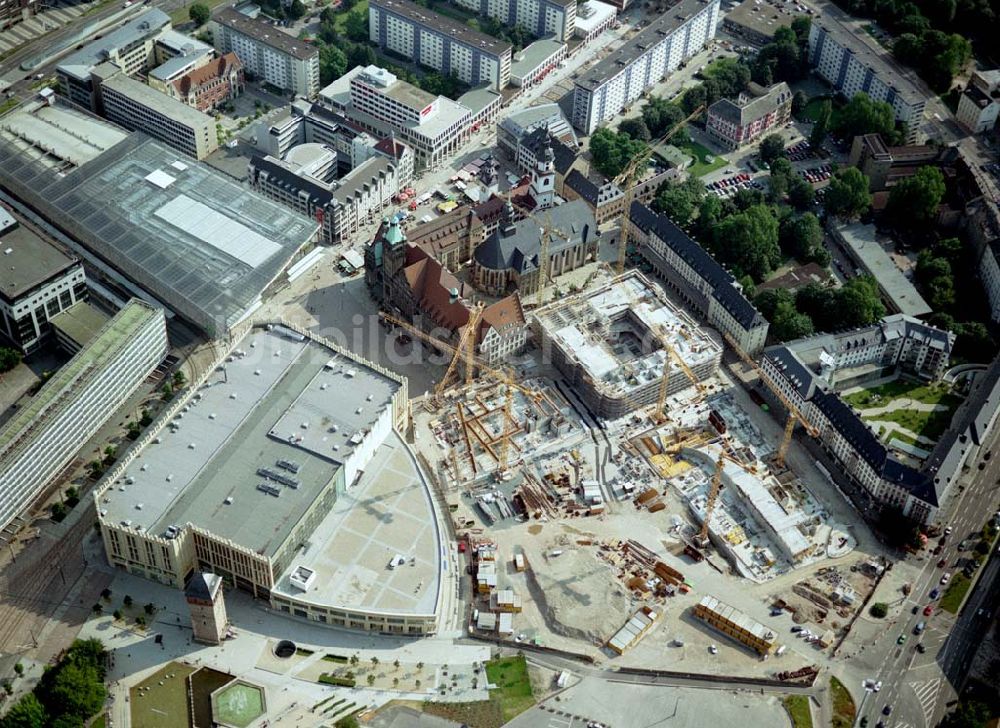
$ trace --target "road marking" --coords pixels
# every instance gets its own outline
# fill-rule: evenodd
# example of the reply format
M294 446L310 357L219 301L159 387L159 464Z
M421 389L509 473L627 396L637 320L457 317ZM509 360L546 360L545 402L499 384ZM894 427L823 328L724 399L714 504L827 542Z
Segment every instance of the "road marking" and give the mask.
M925 681L912 682L908 684L913 688L922 709L926 721L930 723L934 714L934 710L941 688L943 680L940 678L935 678Z

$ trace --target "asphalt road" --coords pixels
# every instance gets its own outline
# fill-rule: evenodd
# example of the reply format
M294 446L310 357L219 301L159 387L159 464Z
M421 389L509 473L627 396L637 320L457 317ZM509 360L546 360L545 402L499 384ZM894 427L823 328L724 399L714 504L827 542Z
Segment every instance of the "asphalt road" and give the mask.
M957 548L966 536L978 532L997 507L1000 464L995 458L986 462L983 470L975 469L966 486L953 502L950 518L944 523L954 528L939 556L924 551L925 562L903 606L903 615L892 630L885 630L873 649L885 655L874 679L883 681L882 691L866 696L860 715L868 716L872 726L882 719L887 727L906 728L936 725L945 710L945 703L953 699L960 689L980 636L987 624L985 616L976 616L976 611L995 595L1000 559L993 557L979 575L987 589L975 589L959 618L937 609L931 617L925 617L921 610L932 601L928 594L936 587L942 588L940 582L944 572L956 573L955 564L964 554ZM994 433L984 451L995 450L1000 439L1000 431ZM927 630L919 638L912 633L919 621L927 622ZM915 645L921 641L927 649L925 654L918 653ZM887 705L892 707L892 715L886 718L881 710ZM939 569L935 564L943 557L948 565ZM901 634L907 636L902 646L895 643ZM911 613L913 606L919 607L916 615ZM979 460L971 464L977 469Z

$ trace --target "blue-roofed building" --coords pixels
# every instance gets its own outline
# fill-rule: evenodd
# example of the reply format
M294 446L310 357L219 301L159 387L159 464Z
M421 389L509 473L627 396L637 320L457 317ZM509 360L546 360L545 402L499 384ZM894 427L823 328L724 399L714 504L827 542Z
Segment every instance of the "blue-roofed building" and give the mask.
M637 245L640 253L653 267L658 276L671 291L700 313L714 328L733 337L747 353L756 354L763 349L769 326L768 322L745 296L738 282L696 242L664 215L657 214L640 202L632 202L629 218L629 239Z

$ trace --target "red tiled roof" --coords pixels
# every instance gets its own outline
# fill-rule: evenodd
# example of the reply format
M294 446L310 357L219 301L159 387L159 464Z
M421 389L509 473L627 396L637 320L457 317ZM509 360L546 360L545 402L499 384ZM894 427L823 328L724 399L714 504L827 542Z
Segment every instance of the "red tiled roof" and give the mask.
M244 67L234 52L229 52L201 67L193 70L172 82L174 86L180 94L187 95L192 88L196 88L208 82L227 75L232 69L239 70Z
M422 311L433 319L436 324L450 330L457 331L467 324L470 312L462 299L469 292L467 287L456 278L424 249L419 246L408 242L406 252L406 265L403 272L412 291ZM452 302L452 290L458 292L458 297Z
M483 312L480 329L480 341L484 337L485 333L491 328L499 330L511 324L524 325L525 319L519 296L516 292L511 295L487 307Z
M386 136L375 144L375 148L379 151L389 155L396 159L400 158L407 148L405 144Z

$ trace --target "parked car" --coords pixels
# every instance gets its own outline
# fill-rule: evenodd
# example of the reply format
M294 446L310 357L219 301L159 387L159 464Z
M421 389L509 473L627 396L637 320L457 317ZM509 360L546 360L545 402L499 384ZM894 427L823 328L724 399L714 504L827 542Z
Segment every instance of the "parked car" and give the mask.
M951 575L951 574L947 572L941 577L940 582L941 585L946 585L950 581Z
M904 634L900 634L896 641L897 645L900 645L904 643L906 639L906 635Z
M928 617L932 615L934 610L934 605L930 604L929 604L924 608L923 612L924 616L928 616Z
M947 560L945 559L941 559L936 563L937 568L943 568L947 565Z
M929 595L930 599L937 599L940 594L940 590L939 589L935 587L936 588L932 589Z

